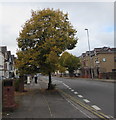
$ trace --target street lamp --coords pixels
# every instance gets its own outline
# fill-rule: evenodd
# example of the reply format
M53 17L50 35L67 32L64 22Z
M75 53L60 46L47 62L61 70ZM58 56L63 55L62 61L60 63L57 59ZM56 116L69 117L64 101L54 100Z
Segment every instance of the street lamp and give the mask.
M89 38L89 34L88 29L84 29L87 31L88 43L89 52L90 62L90 66L91 76L92 80L93 78L92 65L91 66L92 63L91 55L90 52L91 54L90 49L90 45Z

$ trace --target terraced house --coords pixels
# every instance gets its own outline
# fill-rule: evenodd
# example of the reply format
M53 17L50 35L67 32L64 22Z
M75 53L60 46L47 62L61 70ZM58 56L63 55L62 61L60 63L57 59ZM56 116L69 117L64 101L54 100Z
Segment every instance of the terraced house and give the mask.
M15 59L14 55L11 55L11 51L7 51L7 47L5 46L0 46L0 79L5 78L10 78L14 77L14 59Z
M87 78L94 76L92 77L96 78L100 78L111 79L115 79L116 77L115 72L116 74L116 65L115 67L116 61L116 48L104 47L102 48L94 48L94 50L89 52L90 51L86 51L86 53L82 53L81 57L80 55L81 66L82 64L81 69L81 76Z

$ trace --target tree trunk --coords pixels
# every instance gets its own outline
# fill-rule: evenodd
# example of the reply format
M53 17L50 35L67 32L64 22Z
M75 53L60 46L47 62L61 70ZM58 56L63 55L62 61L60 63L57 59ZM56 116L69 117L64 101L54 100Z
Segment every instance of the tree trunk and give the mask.
M24 76L20 76L19 88L19 92L24 92Z
M74 76L74 72L73 71L69 71L69 76L72 77Z
M60 77L62 77L62 73L61 72Z
M52 85L51 77L51 73L49 71L49 78L48 89L49 91L51 88L51 83Z

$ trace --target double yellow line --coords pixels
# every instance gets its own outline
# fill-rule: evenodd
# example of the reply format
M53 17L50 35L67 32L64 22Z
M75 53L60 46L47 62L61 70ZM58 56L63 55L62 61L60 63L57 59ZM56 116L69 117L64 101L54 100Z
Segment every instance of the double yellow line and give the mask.
M68 98L74 102L78 104L82 107L84 108L95 115L103 120L104 119L105 120L109 120L111 118L108 118L108 116L99 111L95 110L95 109L88 105L83 103L70 95L59 89L56 89L64 95L64 96Z

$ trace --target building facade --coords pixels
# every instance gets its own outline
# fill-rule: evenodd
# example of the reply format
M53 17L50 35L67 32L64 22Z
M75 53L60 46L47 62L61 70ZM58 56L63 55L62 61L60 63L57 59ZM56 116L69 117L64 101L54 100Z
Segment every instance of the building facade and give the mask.
M80 57L81 65L81 76L87 78L89 78L93 76L95 78L102 78L111 79L115 78L116 66L115 67L116 61L116 48L102 47L104 48L96 48L92 51L89 52L88 50L85 54L84 52Z
M4 56L0 51L0 78L1 80L3 75L4 77Z
M10 78L14 77L14 59L15 59L14 55L13 54L12 56L10 51L7 51L7 47L5 46L0 46L0 78Z

